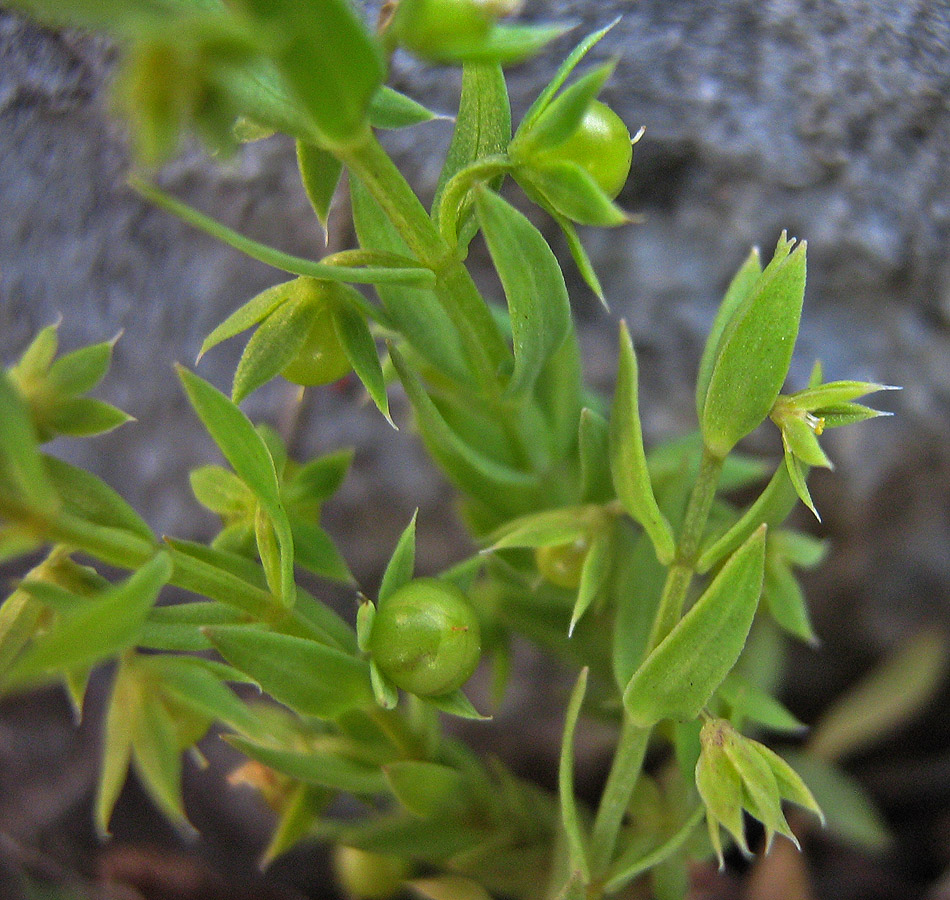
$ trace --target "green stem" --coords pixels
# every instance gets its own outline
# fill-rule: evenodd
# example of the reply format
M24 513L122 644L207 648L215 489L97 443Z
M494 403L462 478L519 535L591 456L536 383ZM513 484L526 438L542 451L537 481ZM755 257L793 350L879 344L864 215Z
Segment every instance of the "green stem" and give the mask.
M640 775L650 736L650 730L636 727L625 717L609 775L598 808L591 834L591 871L595 879L602 878L612 860L621 825L632 794Z
M680 532L674 559L670 567L651 634L648 652L657 646L679 620L695 571L696 559L718 483L723 461L704 450L699 470ZM594 823L591 841L591 868L595 879L602 880L613 858L617 840L626 810L640 774L651 731L634 726L624 715L619 741ZM588 895L599 896L599 888Z
M507 344L465 266L456 256L453 249L443 240L431 218L395 164L373 135L368 131L365 139L353 145L335 150L339 158L365 185L419 261L436 273L436 295L458 330L466 353L480 384L491 397L500 393L499 371L509 354Z
M704 449L699 472L687 508L673 560L669 570L650 638L649 649L656 647L678 622L696 570L696 561L724 461Z

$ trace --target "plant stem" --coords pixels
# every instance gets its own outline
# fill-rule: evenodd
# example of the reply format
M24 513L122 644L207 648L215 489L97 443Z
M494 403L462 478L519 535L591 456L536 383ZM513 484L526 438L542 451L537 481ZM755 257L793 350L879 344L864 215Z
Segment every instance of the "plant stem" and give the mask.
M652 651L678 622L695 572L696 558L720 476L723 460L704 450L700 466L680 532L673 561L670 566L651 634L647 652ZM623 818L640 773L652 730L636 727L624 716L619 739L606 785L599 804L591 836L591 868L595 881L588 893L589 897L601 896L601 888L597 886L612 861Z
M625 716L610 772L598 808L591 835L591 870L594 880L602 877L612 860L621 825L634 788L639 777L649 740L650 730L634 726Z
M651 634L648 651L656 647L678 622L696 570L696 560L721 472L723 460L712 455L704 448L697 479L690 497L673 560L670 566Z
M500 393L499 370L509 355L508 347L469 273L454 251L442 238L429 215L400 171L372 133L367 131L364 141L334 150L338 157L365 185L416 257L436 274L436 295L458 330L467 356L480 385L493 397Z

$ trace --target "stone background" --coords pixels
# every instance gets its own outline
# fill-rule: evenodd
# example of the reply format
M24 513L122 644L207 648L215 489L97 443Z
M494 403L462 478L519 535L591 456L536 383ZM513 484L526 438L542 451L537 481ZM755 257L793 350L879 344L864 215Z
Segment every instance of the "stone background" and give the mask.
M782 228L809 241L809 280L792 386L801 386L814 359L822 358L828 379L851 377L903 385L905 390L875 398L896 417L829 434L826 444L839 469L814 477L814 496L826 520L805 525L834 541L835 552L808 583L823 652L797 651L788 697L794 708L810 716L887 649L924 624L946 625L950 599L950 8L946 0L617 0L602 2L527 3L526 17L574 18L583 34L622 12L624 18L590 57L621 60L603 96L632 127L647 126L621 204L645 216L645 224L586 236L614 313L608 318L573 272L568 272L591 380L609 390L614 368L616 317L627 317L639 348L648 436L655 439L693 427L692 381L706 331L728 278L754 243L768 253ZM186 471L214 452L183 399L170 364L193 361L203 336L232 309L281 277L143 203L124 183L130 165L124 128L111 117L106 85L114 53L100 38L39 30L0 10L0 362L11 363L37 329L62 317L61 340L66 349L125 331L101 394L139 419L112 435L63 450L120 489L157 529L191 538L212 525L189 497ZM355 470L325 518L359 577L372 584L413 508L419 504L422 565L432 570L464 552L447 491L405 428L396 436L352 389L316 390L299 439L302 453L356 446ZM241 231L297 254L319 253L322 240L297 180L291 143L275 137L218 166L192 147L159 174L162 185ZM950 721L944 697L934 705L918 740L905 737L897 755L923 772L910 797L882 797L896 819L922 803L933 812L920 872L900 876L922 883L950 862ZM455 74L396 59L394 83L438 110L451 110L459 86ZM433 191L439 162L412 154L414 140L430 149L447 144L451 126L437 121L389 141L424 196ZM571 37L548 56L509 73L515 117L525 110ZM279 423L285 417L291 393L274 384L248 401L248 413ZM241 347L224 345L204 358L198 372L225 388ZM332 239L345 247L352 239L339 222ZM538 219L559 251L559 236ZM752 446L775 451L765 437Z

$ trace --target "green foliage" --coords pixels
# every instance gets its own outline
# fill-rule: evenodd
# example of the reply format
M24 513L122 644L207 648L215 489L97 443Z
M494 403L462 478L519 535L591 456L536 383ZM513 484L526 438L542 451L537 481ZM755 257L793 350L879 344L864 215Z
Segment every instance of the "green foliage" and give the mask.
M39 559L0 605L0 692L59 681L80 710L91 667L111 661L116 667L105 720L96 823L104 835L130 766L160 809L182 830L190 829L181 789L184 751L196 752L213 725L248 761L232 778L257 790L277 817L264 862L315 836L334 843L339 881L355 896L383 900L408 885L431 900L601 898L647 873L658 898L683 894L688 863L724 853L721 827L746 852L744 811L763 822L767 835L791 835L780 802L819 809L796 770L741 729L796 734L803 726L775 698L779 637L816 641L795 570L819 564L825 546L782 525L799 499L814 510L805 480L811 467L831 465L818 441L821 431L878 415L855 400L883 385L822 379L819 366L806 389L782 395L803 306L806 251L783 236L764 271L754 250L727 289L701 359L696 388L698 431L648 449L641 420L638 360L623 322L613 404L585 388L564 274L542 231L498 192L508 175L560 226L582 278L603 301L604 291L574 225L620 226L631 220L614 202L629 173L633 142L625 124L597 98L615 66L607 62L567 81L610 26L580 40L513 132L504 66L538 51L563 28L502 22L516 4L501 0L404 0L371 31L349 1L20 0L16 5L46 22L106 29L121 46L115 96L130 122L140 163L161 162L190 130L218 153L281 131L295 141L301 184L323 229L345 172L357 246L319 258L296 257L241 235L135 176L131 183L149 202L290 276L235 308L205 339L200 353L251 330L227 396L195 373L179 368L184 393L228 464L208 460L189 476L195 499L220 519L220 531L206 540L156 539L146 522L108 484L42 450L54 436L90 437L129 421L125 413L88 395L108 374L115 339L58 355L57 326L45 327L0 378L0 560ZM396 542L373 601L362 592L320 518L350 468L350 449L298 461L272 427L252 423L237 404L279 375L311 391L352 372L388 420L390 381L403 389L421 442L454 489L477 552L435 577L416 577L416 514ZM565 707L556 796L477 756L442 727L439 713L476 720L503 700L514 640L528 640L578 676ZM932 635L829 713L801 760L832 825L851 839L881 845L884 833L864 797L830 762L899 721L932 691L947 653ZM424 106L384 85L388 56L399 45L424 59L463 66L460 106L431 209L427 211L371 130L410 127L435 118ZM619 732L611 771L595 810L576 797L574 746L589 714ZM786 451L774 464L737 454L735 444L771 417ZM481 232L504 296L489 304L463 262ZM302 569L351 593L353 606L342 614L297 582ZM491 702L475 678L475 704L461 691L483 660L494 669ZM189 593L177 605L155 605L166 583ZM252 684L268 697L252 703L229 685ZM362 802L342 819L336 799L348 793ZM757 499L741 508L731 498L762 483ZM649 748L657 769L640 771Z

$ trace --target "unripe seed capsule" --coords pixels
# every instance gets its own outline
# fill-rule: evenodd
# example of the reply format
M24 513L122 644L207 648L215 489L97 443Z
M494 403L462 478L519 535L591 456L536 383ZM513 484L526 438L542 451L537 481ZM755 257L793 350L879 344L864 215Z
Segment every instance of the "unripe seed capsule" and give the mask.
M380 605L374 620L369 641L369 650L376 665L397 687L420 696L438 696L450 693L462 686L474 672L480 657L480 631L477 616L462 591L452 584L434 579L424 578L412 581L397 590Z

